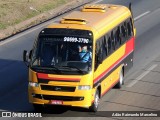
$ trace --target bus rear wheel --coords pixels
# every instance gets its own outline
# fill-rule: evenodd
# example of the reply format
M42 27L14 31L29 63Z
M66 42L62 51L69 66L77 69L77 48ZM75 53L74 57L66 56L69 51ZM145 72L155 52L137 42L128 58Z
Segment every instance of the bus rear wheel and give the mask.
M99 95L99 91L97 90L95 94L94 101L91 106L90 109L90 111L95 112L99 111L98 110L99 102L100 98Z
M121 88L124 83L124 80L123 71L122 69L119 75L119 82L114 86L117 88Z

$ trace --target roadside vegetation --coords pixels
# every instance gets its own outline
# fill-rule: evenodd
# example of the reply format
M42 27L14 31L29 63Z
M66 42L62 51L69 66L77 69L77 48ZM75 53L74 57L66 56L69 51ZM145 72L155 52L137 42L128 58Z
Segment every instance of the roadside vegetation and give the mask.
M45 12L46 11L53 9L62 5L70 2L74 0L0 0L0 30L6 29L8 26L12 26L21 22L28 19Z

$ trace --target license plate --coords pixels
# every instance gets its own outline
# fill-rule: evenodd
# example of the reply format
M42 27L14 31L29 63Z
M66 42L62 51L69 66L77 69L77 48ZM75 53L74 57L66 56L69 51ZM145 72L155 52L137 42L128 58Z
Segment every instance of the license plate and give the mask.
M51 100L51 104L60 105L64 104L63 103L63 101L59 100Z

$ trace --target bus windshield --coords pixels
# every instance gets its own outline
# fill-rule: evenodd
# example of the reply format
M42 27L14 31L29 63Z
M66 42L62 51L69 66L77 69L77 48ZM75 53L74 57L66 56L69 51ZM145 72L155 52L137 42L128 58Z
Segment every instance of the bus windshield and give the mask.
M73 36L47 35L42 35L44 36L40 36L36 47L34 48L31 61L31 67L36 68L42 68L52 69L52 71L59 71L62 73L66 71L71 73L75 72L80 73L87 73L91 70L92 56L92 42L90 38Z

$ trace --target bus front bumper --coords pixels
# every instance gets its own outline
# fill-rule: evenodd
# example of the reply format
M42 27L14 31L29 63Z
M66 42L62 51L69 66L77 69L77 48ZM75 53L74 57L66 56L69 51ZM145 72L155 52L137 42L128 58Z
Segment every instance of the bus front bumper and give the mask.
M92 93L94 93L92 89L90 90L77 90L74 92L63 92L47 91L41 90L37 88L29 87L29 102L33 104L52 105L60 105L69 106L78 107L89 108L91 105L94 99L94 94Z

